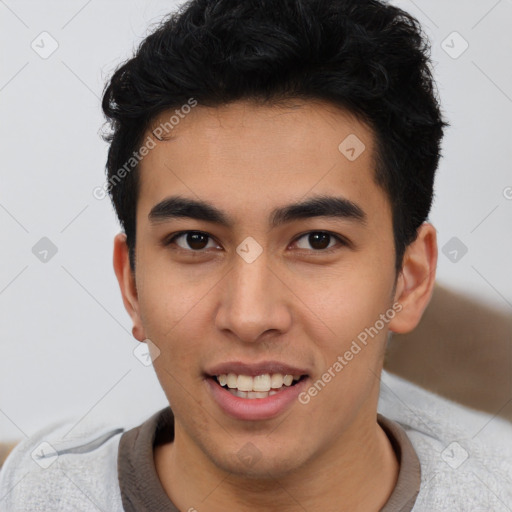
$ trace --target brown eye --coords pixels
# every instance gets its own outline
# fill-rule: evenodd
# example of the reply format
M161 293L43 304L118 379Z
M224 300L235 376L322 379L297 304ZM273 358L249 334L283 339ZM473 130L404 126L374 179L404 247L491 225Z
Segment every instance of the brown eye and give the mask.
M203 232L193 231L186 231L178 234L174 236L169 240L168 244L175 244L182 249L187 250L194 252L198 252L208 248L208 242L211 241L213 242L212 238L207 234Z
M339 237L333 234L326 232L311 232L305 234L298 238L296 243L300 249L311 249L311 248L315 251L320 251L334 247L337 244L330 245L331 241L333 242L337 241L343 245L344 245L344 241ZM298 241L305 239L306 243L301 246Z

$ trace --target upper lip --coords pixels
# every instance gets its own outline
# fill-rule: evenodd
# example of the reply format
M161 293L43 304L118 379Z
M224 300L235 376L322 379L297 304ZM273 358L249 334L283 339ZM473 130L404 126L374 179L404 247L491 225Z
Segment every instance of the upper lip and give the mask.
M237 375L257 376L267 374L278 374L298 376L308 375L308 371L306 369L290 365L289 364L277 361L264 361L257 363L246 363L239 361L232 361L230 362L224 362L213 366L206 370L206 374L211 377L226 374L233 373Z

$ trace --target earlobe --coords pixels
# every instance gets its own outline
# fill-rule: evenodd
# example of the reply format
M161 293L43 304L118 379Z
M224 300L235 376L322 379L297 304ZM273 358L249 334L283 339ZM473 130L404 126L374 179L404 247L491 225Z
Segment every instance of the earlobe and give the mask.
M432 296L435 280L437 261L437 242L436 231L433 225L429 223L424 223L419 227L416 240L409 245L405 251L402 268L397 280L395 296L395 302L401 305L401 310L389 324L390 331L398 333L405 333L414 329L418 324Z
M130 266L128 246L127 246L125 233L118 233L114 239L113 263L114 269L120 288L124 305L133 322L132 333L135 338L139 341L144 341L146 337L142 324L139 309L138 297L134 274Z

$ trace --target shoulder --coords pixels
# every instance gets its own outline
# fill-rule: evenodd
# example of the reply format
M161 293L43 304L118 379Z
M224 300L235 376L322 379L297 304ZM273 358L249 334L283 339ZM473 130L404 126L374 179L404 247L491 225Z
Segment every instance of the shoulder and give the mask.
M480 510L507 511L508 504L512 503L512 423L485 413L468 408L430 392L404 379L383 371L381 381L381 390L379 402L379 412L397 423L404 429L418 456L421 466L421 488L413 511L434 510L438 511L467 510Z
M95 511L99 510L122 511L121 499L117 475L117 457L119 440L124 431L124 427L101 424L92 425L82 422L63 421L46 427L20 443L10 454L0 472L0 509L11 512L18 511L47 511L68 510Z

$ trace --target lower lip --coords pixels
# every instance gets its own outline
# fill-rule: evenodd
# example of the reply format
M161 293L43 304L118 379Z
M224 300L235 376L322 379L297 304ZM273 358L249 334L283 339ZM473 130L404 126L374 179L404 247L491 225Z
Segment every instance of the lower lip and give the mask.
M249 399L237 397L219 385L214 378L207 378L206 381L214 400L225 413L237 419L251 421L271 419L278 416L288 408L293 402L297 400L300 393L306 388L307 384L308 378L304 378L296 384L292 386L286 387L274 395L263 398Z

